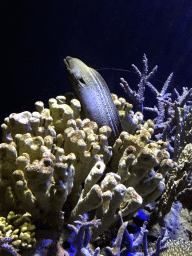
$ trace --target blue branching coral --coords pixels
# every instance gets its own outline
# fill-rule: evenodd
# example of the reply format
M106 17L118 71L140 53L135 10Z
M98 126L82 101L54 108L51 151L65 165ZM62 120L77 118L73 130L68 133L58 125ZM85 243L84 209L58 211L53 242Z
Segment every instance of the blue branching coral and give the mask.
M81 256L87 256L91 255L95 256L99 255L100 249L98 248L96 248L94 252L89 249L88 245L90 241L91 237L90 228L92 226L98 227L98 222L101 220L91 221L87 221L87 219L86 215L82 216L79 216L80 220L74 222L74 225L69 225L67 226L70 231L72 232L71 237L69 240L70 244L71 244L70 249L66 250L68 251L70 255Z
M126 255L133 256L143 256L141 255L148 256L160 256L160 253L168 249L168 246L163 246L166 242L168 238L166 235L163 239L160 237L158 238L156 247L157 247L155 251L150 250L150 252L149 253L147 239L148 232L146 229L147 222L144 222L143 227L140 228L140 231L138 236L135 240L133 236L133 235L128 232L126 228L128 223L127 221L123 223L122 218L120 215L121 224L122 223L117 235L117 237L112 247L106 247L106 251L108 252L109 256L128 256ZM143 253L137 252L139 248L138 248L141 244L143 247Z

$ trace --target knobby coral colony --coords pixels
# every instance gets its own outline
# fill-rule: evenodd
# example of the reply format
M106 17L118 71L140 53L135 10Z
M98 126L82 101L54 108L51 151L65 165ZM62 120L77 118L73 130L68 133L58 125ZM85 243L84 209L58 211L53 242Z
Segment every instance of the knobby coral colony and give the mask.
M43 102L39 101L35 103L36 111L10 114L1 126L3 143L0 144L0 166L1 180L0 185L1 205L0 246L2 255L7 251L12 255L145 255L159 255L165 251L169 255L173 255L174 245L178 247L179 242L171 243L172 249L170 253L165 244L170 235L166 222L160 221L166 231L162 233L163 238L159 237L155 248L149 246L147 240L146 222L140 225L137 232L130 234L127 228L128 222L132 223L137 216L148 221L148 231L156 219L163 219L171 210L172 204L186 193L191 196L192 165L192 90L184 87L181 96L175 88L173 93L167 93L173 74L169 76L162 89L158 91L149 81L156 71L157 66L148 74L148 61L144 54L143 61L143 73L134 64L133 66L140 79L138 86L138 91L133 91L122 77L121 84L127 94L130 103L114 94L110 94L102 77L79 60L67 57L65 63L71 80L75 89L81 87L79 94L80 101L71 93L49 99L49 108L44 108ZM157 105L151 108L143 106L146 86L156 95ZM181 251L174 255L191 255L191 244L189 240L190 245L184 248L180 242ZM143 111L150 111L156 114L155 120L144 120ZM98 104L104 104L104 112L98 113ZM91 89L95 94L95 103L93 93L90 100L86 98ZM84 110L86 119L82 119L81 105ZM141 209L148 207L152 211L147 213ZM112 144L111 134L117 137ZM16 222L18 218L22 219L21 223ZM25 220L29 214L32 219ZM120 131L118 136L118 126Z

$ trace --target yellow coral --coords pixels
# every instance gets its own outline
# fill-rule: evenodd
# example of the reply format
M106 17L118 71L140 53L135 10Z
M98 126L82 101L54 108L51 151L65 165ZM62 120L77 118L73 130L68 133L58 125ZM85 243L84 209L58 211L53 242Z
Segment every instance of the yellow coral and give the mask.
M34 219L40 219L59 229L63 221L63 212L70 201L71 214L70 221L75 220L79 214L97 209L95 217L102 219L100 228L95 233L95 238L112 224L119 217L116 213L120 210L121 214L129 219L140 208L153 201L161 195L164 188L164 174L174 167L165 148L169 145L161 141L155 142L151 141L151 137L154 131L154 123L150 120L143 122L143 115L139 112L133 113L131 104L127 103L125 99L112 95L114 101L120 116L124 129L112 147L107 143L112 131L111 127L105 126L99 127L97 123L88 119L81 119L81 104L72 94L49 99L49 109L45 108L43 102L36 102L36 112L25 112L10 115L2 126L4 143L0 144L0 161L1 185L4 207L28 211L32 214ZM19 231L12 231L12 227L7 225L6 232L12 233L19 238L16 243L23 245L30 241L28 234L34 227L27 226L22 222ZM157 173L154 168L160 167ZM97 184L101 178L101 184Z
M26 212L26 213L22 215L20 214L16 214L12 211L10 211L6 218L4 217L0 217L0 236L3 237L10 237L13 239L11 243L13 247L17 249L21 249L23 247L27 249L27 248L31 248L32 246L36 241L37 240L33 237L35 236L35 232L31 232L35 230L35 225L31 224L31 219L30 221L31 214L30 214Z

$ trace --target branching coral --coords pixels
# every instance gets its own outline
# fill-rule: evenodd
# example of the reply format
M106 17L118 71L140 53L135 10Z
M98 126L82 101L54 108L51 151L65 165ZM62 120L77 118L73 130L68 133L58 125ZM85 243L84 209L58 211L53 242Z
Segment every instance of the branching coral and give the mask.
M180 95L174 87L174 93L168 93L167 91L174 73L170 74L163 86L160 92L148 81L153 76L157 69L157 65L148 75L148 61L144 53L143 60L143 72L140 72L138 68L134 65L132 65L138 75L139 75L140 79L138 92L132 91L127 82L121 77L121 86L127 94L129 99L136 103L135 107L139 108L139 111L143 113L143 110L151 111L158 116L153 120L155 124L154 129L154 135L157 139L168 140L169 142L173 142L175 138L175 133L176 129L178 130L177 134L188 129L183 126L189 127L189 125L184 124L186 118L190 118L185 115L189 115L191 107L188 106L192 104L192 88L188 89L187 87L183 87L183 93ZM157 101L157 106L152 107L143 107L145 87L147 85L155 96ZM174 159L178 159L178 143L183 140L180 140L177 135L177 143L175 143L174 151L170 146L169 149L172 153L174 152ZM181 113L179 112L185 112L185 114Z
M71 248L67 251L69 251L70 255L78 256L91 256L91 255L95 256L99 255L100 251L100 248L96 248L94 252L88 247L88 245L90 241L91 238L90 227L93 226L97 228L99 220L93 221L87 221L87 217L85 215L83 216L79 216L79 220L74 222L74 225L72 225L68 224L68 228L71 232L71 238L70 240L71 244Z
M133 234L129 234L129 233L126 228L128 224L128 222L123 223L121 215L120 214L120 219L121 225L118 231L117 237L116 238L111 247L106 247L106 249L107 255L112 256L125 256L129 255L142 256L142 255L147 256L147 255L154 256L160 256L160 254L168 249L168 246L164 246L168 238L166 234L165 234L163 238L159 237L157 242L156 249L152 251L152 248L148 249L147 238L148 232L146 229L147 222L144 222L143 226L140 229L140 231L136 239L134 239ZM143 247L143 253L138 251L140 246Z
M9 244L12 240L12 238L8 237L2 238L4 237L0 237L0 252L3 253L6 251L9 253L13 256L20 256L14 248L10 245Z
M144 53L143 60L143 72L141 72L133 63L132 66L140 78L140 81L138 85L139 88L137 92L136 91L132 91L127 82L122 78L121 77L121 82L120 84L130 98L135 104L137 111L143 112L143 103L145 98L144 97L145 87L149 82L149 81L155 73L157 70L157 66L154 67L152 71L148 74L148 61L145 54Z

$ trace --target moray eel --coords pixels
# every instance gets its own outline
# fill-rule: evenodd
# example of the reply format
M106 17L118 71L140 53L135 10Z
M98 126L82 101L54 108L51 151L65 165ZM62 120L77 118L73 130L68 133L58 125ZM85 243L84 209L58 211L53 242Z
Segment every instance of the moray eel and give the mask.
M111 94L108 87L106 83L100 74L95 70L89 67L79 59L70 57L69 56L64 59L65 66L68 72L69 78L76 93L80 101L86 118L96 122L100 126L98 127L104 126L108 126L113 130L108 140L109 141L109 145L113 145L116 140L123 129L121 124L117 110L112 99Z

